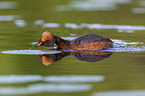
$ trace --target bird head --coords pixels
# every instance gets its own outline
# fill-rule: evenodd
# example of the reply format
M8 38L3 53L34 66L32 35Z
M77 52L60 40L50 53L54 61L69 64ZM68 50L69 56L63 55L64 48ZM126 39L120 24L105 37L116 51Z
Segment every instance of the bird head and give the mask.
M52 47L54 45L55 40L53 34L50 33L46 31L42 34L42 36L40 37L40 40L39 39L37 43L33 44L33 46L35 46L34 48L38 47L38 46L47 46L47 47ZM36 46L35 45L36 45Z

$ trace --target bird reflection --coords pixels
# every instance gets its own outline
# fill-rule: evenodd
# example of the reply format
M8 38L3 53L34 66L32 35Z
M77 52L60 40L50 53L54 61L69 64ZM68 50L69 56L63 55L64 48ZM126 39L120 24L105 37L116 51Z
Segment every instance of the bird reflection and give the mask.
M58 61L67 56L72 56L79 60L89 62L95 62L100 61L111 56L112 54L112 52L108 52L98 51L82 51L72 52L62 51L61 53L53 54L40 54L38 55L40 58L43 64L48 66L49 65L57 61Z

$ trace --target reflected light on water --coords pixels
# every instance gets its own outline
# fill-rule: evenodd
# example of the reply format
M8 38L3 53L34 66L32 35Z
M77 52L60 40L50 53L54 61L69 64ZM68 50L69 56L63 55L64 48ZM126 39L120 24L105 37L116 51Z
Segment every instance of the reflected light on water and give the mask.
M3 51L0 53L11 54L22 54L33 55L37 54L35 55L40 54L54 54L62 52L60 51L56 51L48 50L50 51L46 50L11 50L7 51Z
M132 12L135 14L145 14L145 1L141 0L138 0L138 7L132 8Z
M15 20L14 22L17 27L25 27L26 26L26 22L23 20Z
M17 2L15 1L0 1L0 9L13 9L17 8Z
M42 27L47 28L45 27L50 28L56 28L60 27L60 24L56 23L45 23L45 25L44 23Z
M0 15L0 21L13 21L15 19L16 15Z
M67 28L78 29L80 29L80 26L76 25L78 24L72 23L65 23L65 25L63 25Z
M10 83L25 83L32 82L41 81L42 80L42 76L38 75L0 75L0 82L1 84Z
M36 25L40 25L44 24L44 20L37 20L33 23Z
M131 33L135 30L145 30L145 26L138 26L124 25L111 25L97 24L93 24L83 23L79 24L73 23L66 23L65 22L64 27L68 28L77 29L87 28L92 29L117 29L119 33L120 32L124 32ZM43 26L43 27L56 28L60 27L60 24L56 23L45 23Z
M93 95L91 96L145 96L145 90L133 90L131 91L115 91L103 92L99 92L93 93Z
M67 76L48 76L44 78L44 81L51 82L69 82L67 83L72 82L81 82L79 83L87 82L99 82L104 81L104 76L89 75L88 76L86 75L82 76L84 75L81 75L79 76L78 74L77 76L73 75L67 75L69 76L65 75Z
M34 94L44 92L76 92L87 91L92 89L92 85L90 84L80 84L78 83L95 82L99 82L104 81L104 76L98 75L61 75L48 76L34 75L1 75L0 78L0 83L3 84L8 84L23 83L36 82L40 81L53 83L52 84L42 83L33 84L29 85L26 87L0 87L0 95L12 95L29 94ZM58 84L54 84L54 83L56 83Z
M112 39L113 43L114 42L113 46L114 44L114 48L110 48L106 50L102 50L104 51L117 52L136 52L145 51L145 46L142 45L145 43L141 42L128 42L124 40L122 40Z
M78 24L74 23L66 23L63 25L58 24L60 23L44 23L44 20L36 20L34 23L34 25L40 25L44 28L57 28L62 27L76 29L81 29L85 28L94 29L117 29L119 33L120 32L124 32L131 33L135 31L136 30L145 30L145 26L139 26L125 25L109 25L101 24L93 23L95 24L82 23ZM15 20L14 23L15 23L17 27L25 27L26 25L26 24L25 20ZM9 17L11 21L12 20L13 20L14 17ZM0 18L0 20L6 20L8 19L4 19Z
M138 5L141 7L145 7L145 1L141 0L141 2L140 0Z
M63 5L57 5L55 8L56 11L61 11L59 12L64 11L102 11L115 10L117 9L117 5L120 4L126 4L131 3L132 0L73 0L68 3L69 4Z
M44 92L74 92L87 91L91 89L93 87L89 84L32 84L34 85L30 85L27 87L0 87L0 94L3 95L13 95L28 94L34 94Z
M143 44L143 42L128 42L124 40L112 39L113 43L114 41L114 46L119 45L124 46L129 45L133 44L131 45Z
M77 83L92 82L99 82L104 81L104 76L98 75L64 75L60 76L62 75L58 76L56 75L52 76L48 76L34 75L0 75L0 84L7 84L12 83L10 84L19 83L25 83L34 82L41 81L48 82L52 82L63 83L61 82L66 83Z
M66 28L79 29L85 28L94 29L118 29L118 32L126 32L131 33L135 30L145 30L145 26L138 26L124 25L111 25L97 24L93 24L81 23L80 25L73 23L66 23L65 26Z
M145 8L132 8L132 12L136 14L141 14L145 13Z

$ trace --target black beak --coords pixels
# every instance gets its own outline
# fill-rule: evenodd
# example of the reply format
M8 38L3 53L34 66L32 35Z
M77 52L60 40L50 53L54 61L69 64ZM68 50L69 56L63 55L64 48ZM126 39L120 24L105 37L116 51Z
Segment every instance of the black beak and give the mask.
M31 45L35 47L32 48L35 48L41 45L43 42L41 41L42 37L43 36L41 36L39 41Z
M34 48L35 48L41 45L43 42L41 42L39 43L37 42L32 45L33 47Z

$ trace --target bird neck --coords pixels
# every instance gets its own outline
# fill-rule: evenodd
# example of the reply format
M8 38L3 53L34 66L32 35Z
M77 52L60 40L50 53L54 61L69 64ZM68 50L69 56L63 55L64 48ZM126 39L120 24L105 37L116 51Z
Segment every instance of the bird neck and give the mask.
M54 35L56 41L55 42L56 45L60 48L65 49L69 49L70 45L69 47L70 41L69 40L65 40L58 36Z

